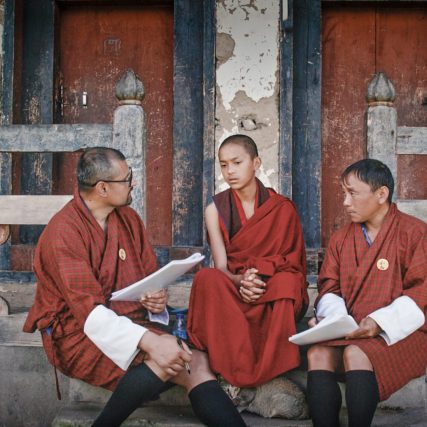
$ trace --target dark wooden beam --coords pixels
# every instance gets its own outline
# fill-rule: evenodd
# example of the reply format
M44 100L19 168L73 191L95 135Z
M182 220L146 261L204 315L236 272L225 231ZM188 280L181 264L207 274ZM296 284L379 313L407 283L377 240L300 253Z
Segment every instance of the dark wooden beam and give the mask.
M321 168L321 57L320 53L321 43L321 0L301 0L294 3L294 65L293 106L294 110L293 119L293 132L292 197L298 208L303 227L306 244L307 248L320 248L320 190Z
M22 63L14 65L21 68L21 95L19 105L20 124L40 124L53 122L54 43L54 10L55 4L54 0L24 0L22 4ZM21 167L21 194L49 194L51 190L52 154L22 154ZM36 243L43 227L35 227L23 226L20 230L20 239L22 243Z
M215 187L215 84L215 49L216 31L215 33L216 23L215 16L216 4L215 0L204 0L204 27L203 76L204 80L203 83L204 123L203 142L204 146L203 161L203 212L207 205L211 202ZM209 257L209 246L207 242L207 234L202 229L203 244L207 261Z
M3 43L3 77L0 98L1 98L0 125L6 125L12 123L13 103L13 75L14 53L14 17L15 13L14 4L14 0L5 0L4 7L4 20ZM0 194L5 195L11 193L12 159L11 154L5 153L0 153ZM8 270L10 267L10 241L0 247L0 270Z
M203 241L203 160L204 150L203 139L204 135L203 90L203 41L204 1L176 0L174 4L174 114L173 125L174 147L173 174L173 199L172 240L174 246L201 246Z
M294 0L288 0L288 18L281 20L281 45L280 58L281 69L280 92L280 98L279 119L280 123L279 152L279 192L288 197L292 198L292 174L293 146L292 142L293 134L293 88L294 70L293 61L294 41L293 6Z

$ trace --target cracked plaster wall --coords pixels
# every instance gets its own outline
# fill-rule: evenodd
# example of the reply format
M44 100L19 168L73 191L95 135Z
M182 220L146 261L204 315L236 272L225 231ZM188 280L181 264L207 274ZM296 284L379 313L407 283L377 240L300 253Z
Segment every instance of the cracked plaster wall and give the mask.
M263 164L258 175L264 184L277 189L278 185L279 93L279 77L280 1L274 0L218 0L216 8L217 28L216 53L216 119L215 136L216 154L220 144L227 136L237 133L242 133L251 136L257 144ZM216 185L216 192L224 190L227 186L221 176L217 161L215 165Z

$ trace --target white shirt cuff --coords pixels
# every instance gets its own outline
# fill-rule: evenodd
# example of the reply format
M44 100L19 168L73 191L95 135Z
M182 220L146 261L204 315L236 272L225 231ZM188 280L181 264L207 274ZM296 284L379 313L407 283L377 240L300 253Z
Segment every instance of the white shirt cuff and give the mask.
M422 326L426 320L423 312L411 298L407 296L401 296L395 300L389 305L375 311L369 315L381 328L383 330L380 334L387 344L391 345L405 338Z
M132 361L139 351L138 346L139 342L144 334L148 329L134 323L127 317L117 315L113 310L109 309L102 305L98 305L95 309L93 309L87 318L84 325L84 332L93 343L110 359L123 370L127 370Z
M152 312L148 311L149 320L152 322L156 322L161 324L168 325L169 323L169 314L165 307L164 312L158 313L150 313Z
M332 293L326 293L319 301L316 307L316 313L318 318L324 318L334 314L340 314L347 315L348 313L345 303L343 298L336 295Z

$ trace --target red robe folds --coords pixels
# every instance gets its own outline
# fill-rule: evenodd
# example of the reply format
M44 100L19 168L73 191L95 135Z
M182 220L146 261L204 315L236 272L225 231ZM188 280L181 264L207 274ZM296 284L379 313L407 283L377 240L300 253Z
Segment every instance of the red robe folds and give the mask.
M59 212L50 221L39 240L34 261L34 270L38 281L35 301L24 326L24 332L42 331L43 344L49 361L67 376L78 378L97 386L113 389L124 372L100 351L83 332L84 323L92 310L99 304L104 305L117 313L128 317L136 323L149 327L146 320L146 312L139 302L109 302L112 292L121 289L155 271L157 267L156 257L148 241L143 224L135 211L128 207L117 208L109 215L107 234L103 231L76 191L74 198ZM133 363L140 363L143 355L139 352ZM50 335L44 330L49 327L53 328ZM122 257L118 257L121 249Z
M415 218L398 211L395 204L392 204L381 228L371 247L367 244L360 224L351 223L333 235L319 276L319 298L328 293L333 293L343 298L349 313L358 323L365 317L376 310L389 305L398 297L405 295L413 299L425 315L427 304L427 261L426 224ZM396 344L388 346L382 338L330 341L324 344L335 346L356 345L367 354L373 366L380 392L380 399L384 400L412 379L425 374L427 362L427 323L424 326ZM378 269L377 262L381 259L386 259L390 266L385 270Z
M226 229L233 229L233 209L227 211L226 206L233 207L237 201L230 189L214 197L219 211L228 260L228 269L234 274L242 273L249 268L257 268L267 284L266 293L254 304L248 304L243 302L236 286L225 274L216 269L203 269L197 273L192 288L188 318L188 331L191 341L198 349L207 350L212 371L219 373L231 384L241 387L250 387L265 383L280 374L298 366L300 361L298 347L288 341L288 337L295 333L295 318L304 314L308 300L306 285L306 267L304 243L300 222L294 205L288 198L275 194L266 194L264 203L256 209L254 215L234 233L227 234ZM261 184L260 193L266 189Z

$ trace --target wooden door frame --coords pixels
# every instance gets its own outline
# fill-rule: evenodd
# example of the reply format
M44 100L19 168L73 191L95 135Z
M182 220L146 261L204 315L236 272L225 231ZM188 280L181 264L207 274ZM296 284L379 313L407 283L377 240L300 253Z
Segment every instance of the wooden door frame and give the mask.
M305 240L307 248L320 248L320 179L321 157L320 129L321 111L321 67L320 44L321 40L320 15L321 4L320 0L288 0L288 16L287 20L282 20L280 114L279 159L279 191L283 194L291 197L297 206L303 227Z

